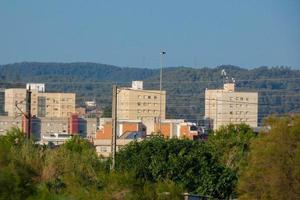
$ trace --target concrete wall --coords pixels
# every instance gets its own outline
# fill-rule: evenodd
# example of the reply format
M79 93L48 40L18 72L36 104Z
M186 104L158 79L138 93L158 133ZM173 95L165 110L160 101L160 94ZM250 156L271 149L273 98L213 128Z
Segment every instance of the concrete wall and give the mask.
M22 119L21 117L17 118L8 116L0 116L0 135L2 135L6 134L6 131L13 127L15 127L21 129L22 127Z

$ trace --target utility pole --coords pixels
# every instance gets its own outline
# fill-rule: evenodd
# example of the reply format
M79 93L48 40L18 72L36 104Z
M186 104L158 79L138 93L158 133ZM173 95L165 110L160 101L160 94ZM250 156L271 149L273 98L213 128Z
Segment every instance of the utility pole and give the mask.
M116 152L117 128L117 85L113 85L112 94L112 141L111 146L112 158L112 162L111 169L114 170L115 168L115 162Z
M162 82L163 66L163 57L166 53L165 51L161 51L160 54L160 109L159 124L159 129L161 132L161 124L162 116L161 118L162 112Z
M31 92L32 94L31 90L30 85L28 90L27 88L26 95L26 115L25 115L27 122L27 138L30 139L31 135Z

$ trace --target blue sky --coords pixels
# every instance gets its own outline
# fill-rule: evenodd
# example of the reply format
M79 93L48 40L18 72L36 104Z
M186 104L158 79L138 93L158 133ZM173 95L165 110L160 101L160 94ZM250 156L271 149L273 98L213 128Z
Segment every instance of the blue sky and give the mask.
M271 66L278 66L282 65L300 68L300 0L187 0L154 0L148 1L132 0L18 0L0 0L0 64L27 61L56 62L70 62L85 61L112 64L120 66L153 67L159 67L159 53L161 48L167 50L166 65L170 66L211 67L224 64L231 64L244 67Z

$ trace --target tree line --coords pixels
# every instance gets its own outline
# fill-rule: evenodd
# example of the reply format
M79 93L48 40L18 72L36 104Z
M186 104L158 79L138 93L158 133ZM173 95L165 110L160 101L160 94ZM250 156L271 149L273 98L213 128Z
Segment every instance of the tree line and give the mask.
M228 65L224 65L213 68L170 67L163 70L163 89L167 91L167 118L181 118L196 121L203 120L204 110L204 92L206 88L216 89L223 87L223 79L220 72L225 69L229 77L234 77L236 80L236 86L239 91L255 91L259 90L259 123L266 116L273 114L298 113L300 110L300 97L299 93L300 89L298 82L300 78L300 70L292 69L288 67L259 67L251 69L246 69L235 66ZM159 88L159 69L120 67L109 65L93 63L48 63L24 62L0 66L1 88L18 87L25 87L25 83L30 82L39 82L46 83L46 90L50 92L75 92L77 97L77 106L84 106L84 101L96 99L99 106L108 110L111 105L112 84L117 84L120 86L130 86L132 80L143 80L146 89L155 89ZM0 95L0 111L3 115L3 95Z
M103 199L182 199L182 193L186 192L203 196L209 199L228 199L232 198L245 199L300 199L300 116L287 116L279 118L269 118L265 120L266 130L255 134L250 127L244 124L238 125L228 125L211 134L207 141L193 141L185 139L167 139L155 137L138 142L133 142L123 148L117 153L115 170L110 170L110 159L105 159L97 155L94 147L86 140L75 136L63 145L56 147L42 146L36 145L33 141L25 139L24 135L19 129L12 129L0 137L0 199Z

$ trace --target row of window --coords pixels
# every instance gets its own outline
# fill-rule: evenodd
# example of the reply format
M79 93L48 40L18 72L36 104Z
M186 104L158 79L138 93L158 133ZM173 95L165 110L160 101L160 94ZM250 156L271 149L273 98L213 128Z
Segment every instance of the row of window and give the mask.
M237 108L238 107L243 108L247 108L251 106L247 103L243 103L245 104L230 104L229 107L232 108L236 107ZM214 107L217 105L214 103L212 103L211 106ZM223 104L218 104L221 105L225 105Z
M140 99L144 98L142 99L157 99L158 97L157 96L143 95L138 95L138 98Z
M159 111L157 110L147 110L143 109L145 110L139 110L138 108L137 112L140 113L159 113Z
M159 113L159 110L155 110L145 109L141 110L143 109L139 109L138 108L137 113ZM124 109L122 110L118 110L118 112L122 113L123 112L127 112L130 110L128 109Z
M65 106L67 107L63 106L62 105L61 109L71 109L74 107L72 106ZM59 110L59 108L55 107L52 109L55 111ZM36 110L36 108L34 107L31 109ZM47 105L47 109L48 108L51 106Z
M158 106L158 103L151 103L143 102L145 103L137 102L138 107L139 106L143 106L141 105L146 106L153 106L151 105L155 106Z
M249 98L247 97L237 97L233 98L235 97L230 97L230 101L235 101L233 100L238 101L249 101Z
M230 118L230 122L247 122L250 120L247 118Z
M235 114L240 115L245 114L245 115L249 114L249 111L236 111ZM234 112L235 111L230 111L230 115L232 115Z

